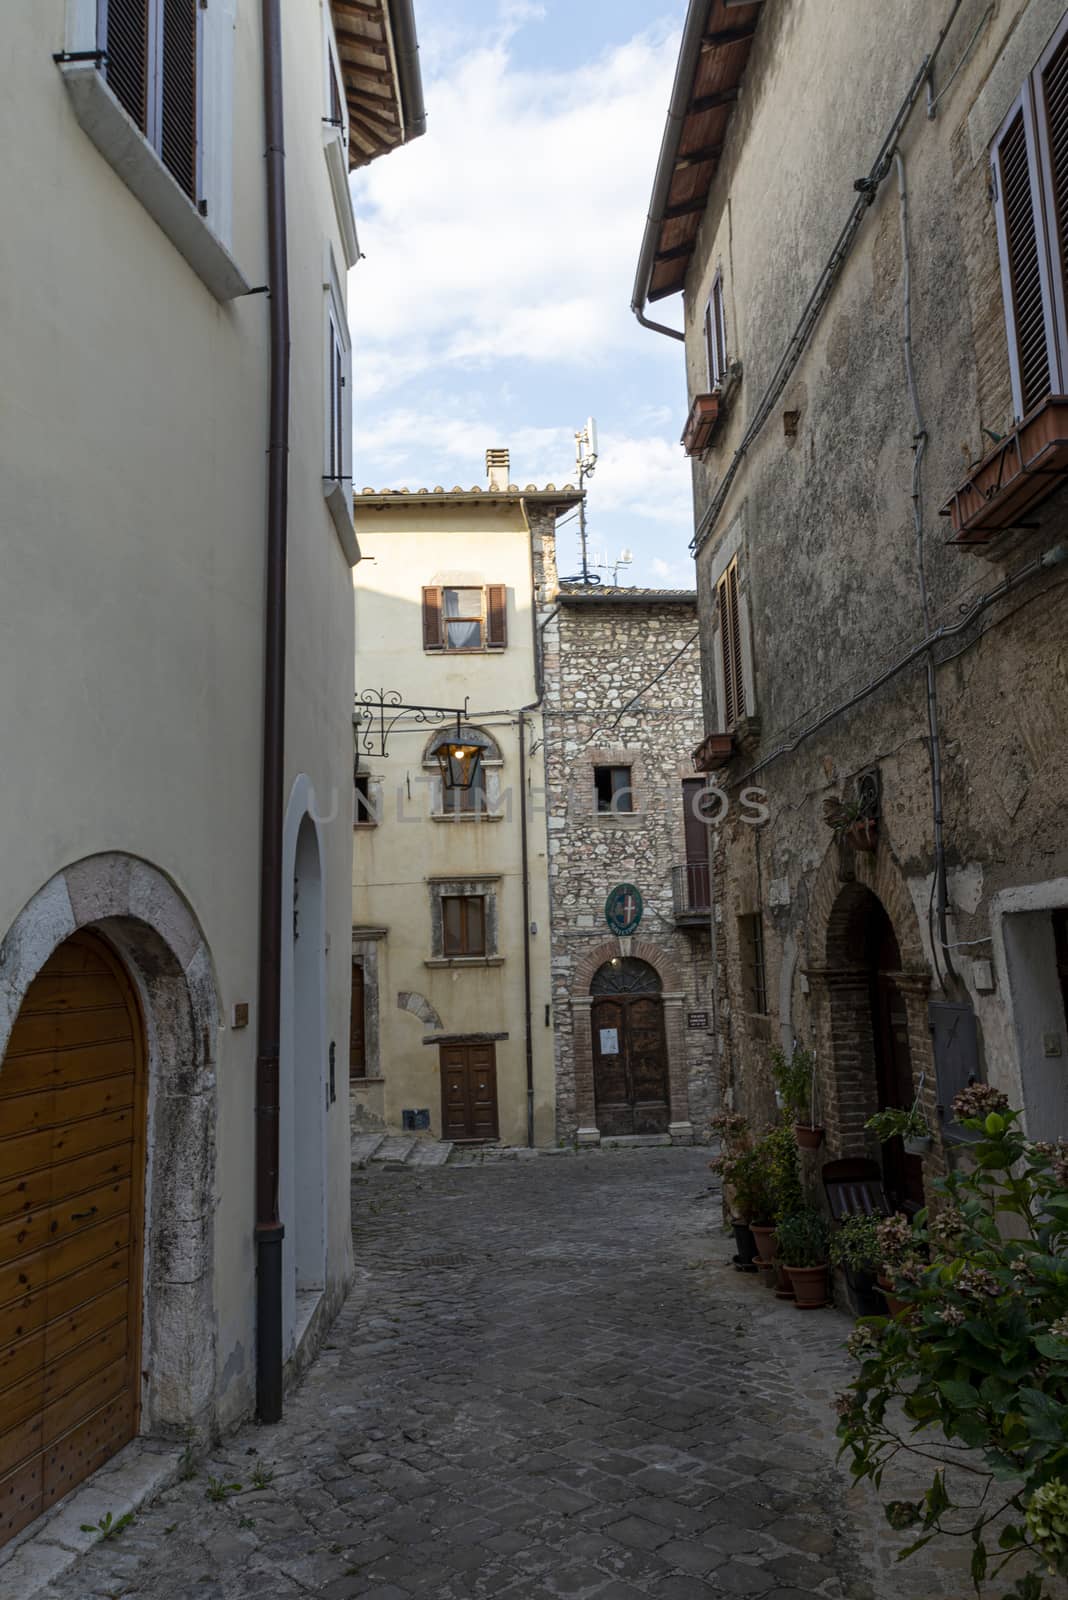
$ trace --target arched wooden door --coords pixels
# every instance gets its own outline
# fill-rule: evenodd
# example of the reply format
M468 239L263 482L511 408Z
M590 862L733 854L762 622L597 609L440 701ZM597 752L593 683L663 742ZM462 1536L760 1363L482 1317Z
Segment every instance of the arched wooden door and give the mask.
M10 1537L108 1459L136 1434L139 1411L141 1291L145 1150L145 1050L140 1009L123 967L102 939L79 933L59 946L27 991L0 1068L0 1542Z
M607 964L595 976L591 987L595 998L591 1010L596 1118L599 1131L606 1136L666 1133L670 1120L668 1061L659 978L652 967L627 957Z

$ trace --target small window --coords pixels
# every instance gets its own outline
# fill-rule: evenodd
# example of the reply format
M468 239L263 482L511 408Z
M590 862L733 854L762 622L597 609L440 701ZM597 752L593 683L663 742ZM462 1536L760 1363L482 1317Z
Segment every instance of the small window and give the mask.
M457 652L504 650L507 642L507 589L503 584L474 587L428 587L423 589L423 625L424 649Z
M375 826L379 822L371 792L370 776L366 773L356 773L354 779L354 826Z
M597 813L633 813L632 769L628 766L594 766L594 777Z
M768 1003L762 914L758 913L739 917L738 922L745 1009L752 1014L767 1015Z
M346 485L351 481L350 459L351 407L350 393L351 359L348 329L342 312L332 292L328 295L326 364L327 370L326 426L326 479Z
M723 681L723 731L728 732L746 717L746 701L742 649L738 562L735 556L717 584L720 659Z
M1068 910L1060 909L1053 912L1052 916L1055 945L1055 957L1065 1016L1066 1027L1068 1027Z
M722 275L717 272L707 306L705 317L705 333L708 367L708 378L710 390L721 388L727 373L726 335L725 312Z
M1066 18L1030 74L994 142L991 159L1014 404L1017 416L1022 417L1052 393L1063 394L1068 376L1068 304L1063 249L1068 229L1065 201L1068 178L1068 22Z
M441 901L443 952L446 957L486 956L486 932L485 895L459 895L455 896L443 896Z
M201 51L200 8L197 0L100 0L99 47L106 52L106 81L111 90L188 197L196 203L198 192Z

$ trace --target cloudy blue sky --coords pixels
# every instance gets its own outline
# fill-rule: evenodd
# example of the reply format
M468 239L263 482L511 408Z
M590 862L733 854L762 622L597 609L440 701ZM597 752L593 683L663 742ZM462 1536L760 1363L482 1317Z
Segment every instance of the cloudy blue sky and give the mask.
M574 480L574 432L592 412L600 432L600 460L589 494L591 548L611 558L629 546L635 562L621 581L662 585L692 584L690 475L678 440L685 417L685 379L681 346L639 327L628 306L685 6L678 0L428 0L415 0L429 125L427 135L352 180L363 259L350 278L350 314L355 342L356 488L482 483L486 446L510 447L513 482L561 483ZM561 571L577 571L578 531L574 523L561 533ZM668 301L662 315L677 324L682 307Z

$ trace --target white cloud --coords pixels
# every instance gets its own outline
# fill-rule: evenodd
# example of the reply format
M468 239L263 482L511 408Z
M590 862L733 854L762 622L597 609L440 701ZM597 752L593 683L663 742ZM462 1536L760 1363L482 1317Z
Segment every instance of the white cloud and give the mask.
M673 39L644 34L573 70L532 72L516 64L509 54L509 31L541 10L521 0L505 8L497 41L449 63L449 75L428 80L429 133L355 180L361 242L367 257L354 272L349 308L361 359L360 392L382 394L429 365L467 370L500 358L595 364L633 339L630 290L674 60Z

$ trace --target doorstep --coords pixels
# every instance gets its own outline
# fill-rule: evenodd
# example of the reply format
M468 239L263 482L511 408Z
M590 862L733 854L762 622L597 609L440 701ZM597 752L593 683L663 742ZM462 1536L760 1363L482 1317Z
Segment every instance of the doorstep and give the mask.
M171 1441L136 1439L0 1550L0 1600L31 1600L65 1572L100 1539L98 1534L81 1532L82 1524L96 1524L110 1512L115 1520L129 1512L137 1512L177 1479L183 1450Z

